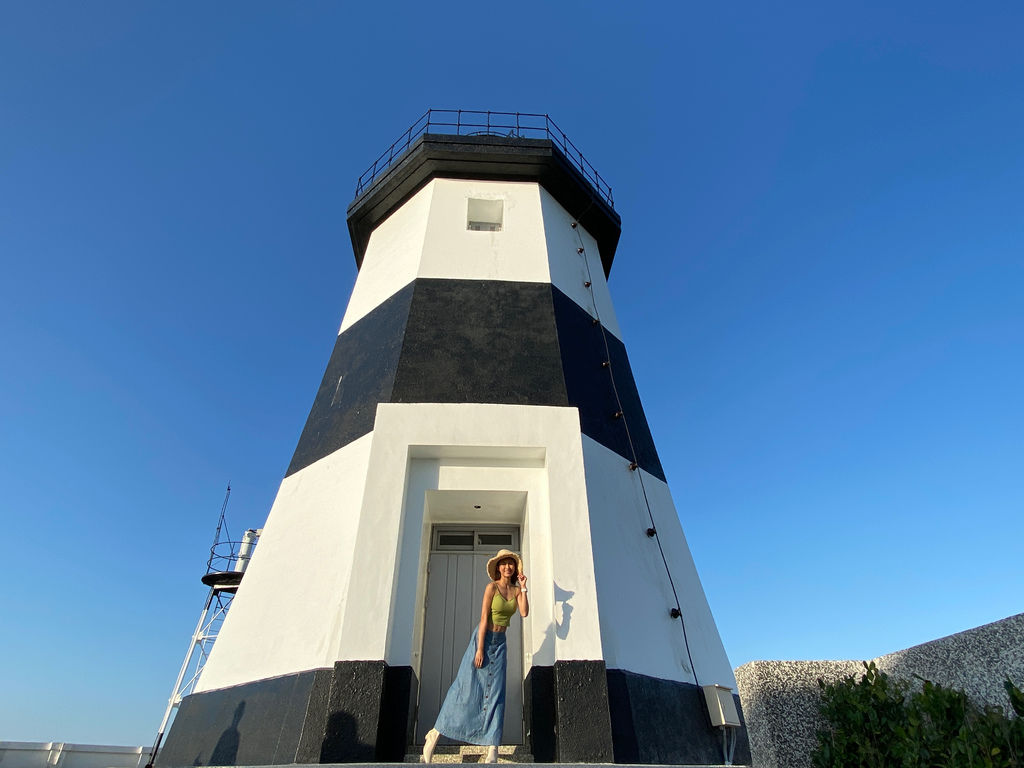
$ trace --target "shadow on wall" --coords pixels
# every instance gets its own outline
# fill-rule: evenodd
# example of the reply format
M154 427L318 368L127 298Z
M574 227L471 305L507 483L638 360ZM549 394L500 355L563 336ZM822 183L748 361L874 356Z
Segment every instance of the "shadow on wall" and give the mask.
M543 666L551 666L556 658L554 646L556 635L559 640L565 640L569 634L573 607L569 601L575 595L573 591L563 589L557 583L553 583L554 597L553 622L549 623L544 634L544 639L533 656L534 664L539 664Z
M240 745L240 732L238 727L245 712L246 703L243 698L235 709L231 725L223 731L218 740L211 755L209 764L215 766L228 766L235 765Z
M320 758L320 763L329 763L358 761L373 762L375 758L375 744L368 744L359 740L356 721L353 716L345 712L335 712L328 719L325 735L321 745Z
M555 582L554 587L555 609L555 632L559 639L565 640L568 636L573 608L569 601L574 595L573 591L565 590L561 588Z

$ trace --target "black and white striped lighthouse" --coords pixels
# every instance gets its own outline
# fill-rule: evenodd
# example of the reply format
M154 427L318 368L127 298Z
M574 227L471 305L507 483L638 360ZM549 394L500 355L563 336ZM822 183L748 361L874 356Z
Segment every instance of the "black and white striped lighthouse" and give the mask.
M537 762L720 763L738 740L737 762L749 762L733 676L680 525L630 368L607 283L621 229L608 186L546 115L430 111L381 157L361 182L347 217L359 272L324 377L246 575L193 694L183 700L157 766L396 761L414 749L432 723L479 612L486 559L501 547L521 551L530 580L531 615L511 630L505 743L521 745Z

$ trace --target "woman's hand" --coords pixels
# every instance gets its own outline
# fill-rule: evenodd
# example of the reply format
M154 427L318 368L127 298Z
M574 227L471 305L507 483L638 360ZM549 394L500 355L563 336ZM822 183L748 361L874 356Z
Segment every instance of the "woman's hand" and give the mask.
M474 664L477 669L482 668L484 660L484 656L482 651L478 650L475 655Z
M517 596L517 602L520 614L524 618L528 616L529 610L528 590L526 588L527 578L525 574L520 571L518 578L520 590Z

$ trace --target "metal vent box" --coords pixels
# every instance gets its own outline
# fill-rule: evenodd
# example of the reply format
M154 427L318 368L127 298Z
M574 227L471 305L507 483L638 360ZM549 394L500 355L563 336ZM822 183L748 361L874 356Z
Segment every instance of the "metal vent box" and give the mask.
M707 685L702 687L711 721L713 726L739 727L741 724L731 689L717 685Z

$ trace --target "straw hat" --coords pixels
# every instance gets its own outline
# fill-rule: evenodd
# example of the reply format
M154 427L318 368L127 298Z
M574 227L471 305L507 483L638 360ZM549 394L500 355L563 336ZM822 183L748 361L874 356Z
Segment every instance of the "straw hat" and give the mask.
M504 559L514 559L517 564L517 573L524 573L523 562L520 556L516 553L506 549L500 549L496 555L489 559L486 566L486 570L493 582L499 579L497 568L499 562Z

